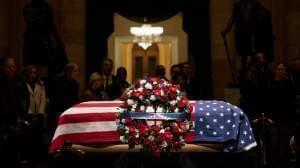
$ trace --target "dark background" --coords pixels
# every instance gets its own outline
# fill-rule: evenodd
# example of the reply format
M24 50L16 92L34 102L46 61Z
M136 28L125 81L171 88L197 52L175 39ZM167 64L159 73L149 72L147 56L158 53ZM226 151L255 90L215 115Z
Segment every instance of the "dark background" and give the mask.
M151 0L147 1L131 0L126 1L124 0L113 0L107 1L91 0L87 0L86 37L86 65L87 69L86 70L87 76L93 72L99 70L100 66L100 62L102 58L107 56L107 40L108 38L114 30L113 19L113 14L116 12L127 18L142 23L146 17L147 21L153 23L161 21L169 18L182 11L183 16L183 30L188 34L188 58L194 65L196 77L198 78L200 84L197 91L197 95L201 96L201 99L212 99L211 64L210 48L209 5L209 0L198 1L194 0L185 1L181 0Z

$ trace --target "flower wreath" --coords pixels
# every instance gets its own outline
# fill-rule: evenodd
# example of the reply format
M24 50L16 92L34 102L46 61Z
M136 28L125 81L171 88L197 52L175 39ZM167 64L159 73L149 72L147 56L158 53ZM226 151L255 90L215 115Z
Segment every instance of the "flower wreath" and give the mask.
M128 143L130 150L136 146L140 146L142 151L153 152L155 156L159 156L161 152L165 152L182 149L180 148L185 145L185 139L186 134L190 129L190 122L188 121L190 112L188 100L179 89L176 85L170 83L164 79L154 78L150 78L137 81L126 90L121 98L123 101L119 108L119 116L117 123L121 142Z

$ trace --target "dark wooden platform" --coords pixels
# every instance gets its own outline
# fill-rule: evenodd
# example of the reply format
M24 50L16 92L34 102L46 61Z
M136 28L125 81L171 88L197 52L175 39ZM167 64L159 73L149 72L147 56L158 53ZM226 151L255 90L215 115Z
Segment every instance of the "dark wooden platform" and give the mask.
M254 149L250 151L237 153L225 153L220 150L220 145L210 144L188 144L179 152L161 153L161 157L156 157L149 153L145 153L141 152L137 149L132 150L128 150L128 146L124 144L96 147L71 144L68 149L63 149L55 153L50 156L50 163L49 167L62 168L71 168L75 167L90 168L96 167L111 168L157 168L161 167L166 168L222 168L241 168L254 168L258 167L257 164L256 150Z

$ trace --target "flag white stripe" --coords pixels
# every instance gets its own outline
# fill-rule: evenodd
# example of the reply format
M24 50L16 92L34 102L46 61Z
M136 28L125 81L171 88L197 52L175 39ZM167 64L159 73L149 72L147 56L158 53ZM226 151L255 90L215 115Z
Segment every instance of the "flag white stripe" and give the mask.
M63 124L58 126L52 139L52 141L58 137L58 136L67 134L80 133L99 132L112 131L116 131L117 129L116 121L100 121L96 122L85 122L69 124Z
M72 108L71 108L67 110L63 113L62 112L61 116L66 115L74 114L78 114L95 113L117 113L118 111L117 107L92 107L80 108L74 107Z
M83 102L77 105L81 106L79 105L83 104L85 105L90 104L115 104L124 102L122 101L89 101L87 102Z

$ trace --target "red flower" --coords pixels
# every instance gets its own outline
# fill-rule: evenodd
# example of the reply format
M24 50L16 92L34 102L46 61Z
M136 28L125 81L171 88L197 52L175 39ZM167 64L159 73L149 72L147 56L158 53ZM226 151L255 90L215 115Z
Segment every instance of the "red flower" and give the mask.
M161 99L162 103L164 103L164 104L168 102L167 96L162 96Z
M149 81L153 83L154 82L155 82L159 83L160 81L160 79L156 77L151 77L150 76Z
M188 101L185 97L183 98L179 101L178 106L180 108L184 108L187 104Z
M174 111L176 107L172 105L171 105L169 110L172 112Z
M134 84L136 88L139 88L140 86L140 81L138 79Z
M135 130L135 126L131 125L129 128L129 132L132 134Z
M144 122L138 122L137 124L137 128L146 127L147 127L146 123Z
M149 130L147 126L143 126L138 128L139 130L140 135L142 135L147 134Z
M171 100L175 100L177 96L176 97L176 92L173 92L169 93L169 96Z
M177 86L173 84L172 83L169 89L171 92L176 93L177 89Z
M175 134L179 134L183 131L178 127L175 127L174 129L173 127L173 131Z
M127 125L131 124L132 120L132 118L130 117L126 117L125 119L125 123L123 124Z
M130 136L128 140L128 143L130 148L134 148L137 143L137 139L135 137L131 136Z
M157 133L160 129L157 125L153 125L151 126L151 130L152 130Z
M160 143L164 140L165 140L165 135L163 134L159 134L157 138L157 142Z
M141 112L141 111L140 107L136 107L135 110L135 112Z
M169 131L165 131L165 134L164 134L166 138L166 139L170 139L172 135L173 134Z
M155 96L160 96L161 92L161 90L159 89L155 89L154 88L153 93Z
M152 142L147 138L146 137L143 143L145 146L151 146L151 144Z

